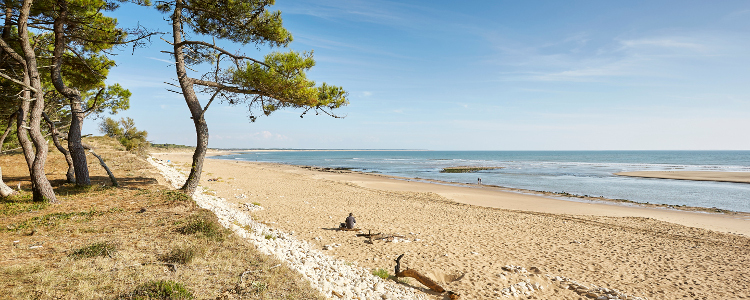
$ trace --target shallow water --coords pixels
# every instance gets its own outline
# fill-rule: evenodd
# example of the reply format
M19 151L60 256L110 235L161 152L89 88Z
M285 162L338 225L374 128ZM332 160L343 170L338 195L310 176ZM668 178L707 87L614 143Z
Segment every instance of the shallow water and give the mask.
M750 151L276 151L263 151L259 151L223 156L216 158L268 162L336 168L349 168L356 171L375 172L391 175L475 184L480 177L483 184L541 191L559 192L615 199L623 199L644 203L713 207L736 211L750 212L750 184L641 178L616 176L612 173L628 171L658 171L673 170L750 172ZM471 166L502 167L502 169L487 170L471 173L440 173L443 168L453 166Z

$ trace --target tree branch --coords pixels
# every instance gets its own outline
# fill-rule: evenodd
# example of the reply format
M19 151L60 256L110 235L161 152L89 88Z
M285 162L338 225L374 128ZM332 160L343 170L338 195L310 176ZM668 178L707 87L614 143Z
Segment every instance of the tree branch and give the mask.
M25 67L26 66L26 62L23 57L14 51L13 48L8 45L4 39L0 39L0 47L2 47L3 51L10 55L10 56L20 64Z
M200 117L201 119L209 107L212 102L213 102L215 98L221 91L221 89L217 89L215 93L212 96L201 113Z
M5 74L0 72L0 76L24 87L36 93L39 93L40 91L22 82L12 78L9 76Z
M217 88L220 90L222 90L235 93L251 95L259 95L271 97L271 96L264 93L258 90L251 89L253 90L244 89L232 86L228 86L223 84L211 81L207 81L194 78L188 78L194 84L210 87Z
M86 68L90 70L93 74L97 76L98 78L103 80L106 79L100 72L93 69L80 54L71 47L65 45L65 48L72 52L73 53L79 58Z
M270 67L263 62L249 57L243 56L235 55L219 47L209 43L201 41L182 41L184 42L177 43L176 46L193 45L200 45L205 46L211 48L231 57L236 60L245 59L249 60L267 67Z
M91 111L96 107L97 103L101 96L105 88L101 88L97 93L97 94L94 99L94 103L86 110L83 113L87 115Z

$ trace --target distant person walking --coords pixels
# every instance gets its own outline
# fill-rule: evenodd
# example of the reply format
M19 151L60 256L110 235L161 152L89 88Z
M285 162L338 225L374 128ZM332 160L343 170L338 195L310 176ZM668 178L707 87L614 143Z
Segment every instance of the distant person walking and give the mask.
M481 178L478 178L477 184L480 185L482 185L482 182Z

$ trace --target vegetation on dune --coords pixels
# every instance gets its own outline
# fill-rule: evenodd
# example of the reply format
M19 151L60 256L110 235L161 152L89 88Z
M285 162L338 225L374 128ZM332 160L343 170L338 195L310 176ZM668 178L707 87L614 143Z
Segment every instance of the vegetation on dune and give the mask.
M115 121L114 119L107 117L100 123L99 128L100 132L107 136L118 140L123 147L128 151L140 154L145 154L148 147L149 147L149 143L146 139L148 134L145 130L141 131L136 128L133 119L129 118L123 118L119 121Z
M52 171L48 175L61 201L56 205L33 201L28 180L28 174L21 154L0 156L0 163L11 167L2 168L10 186L21 184L20 194L0 199L0 239L10 242L0 245L0 249L12 263L0 265L0 295L14 299L47 299L55 298L80 299L207 299L324 299L298 273L284 266L272 268L280 263L276 259L261 254L250 244L219 225L215 216L209 211L199 208L190 197L159 185L149 164L136 155L127 151L113 137L84 138L84 142L93 146L110 165L118 166L115 170L123 187L102 186L107 180L101 168L92 168L92 186L80 186L64 183L66 164L61 154L51 155L48 165Z

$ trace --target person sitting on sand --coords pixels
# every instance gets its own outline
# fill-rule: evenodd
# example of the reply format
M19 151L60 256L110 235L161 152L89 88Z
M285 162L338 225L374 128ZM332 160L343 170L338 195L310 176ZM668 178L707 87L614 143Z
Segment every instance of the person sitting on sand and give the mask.
M346 218L345 223L341 223L339 228L352 229L356 226L356 221L354 215L353 217L353 213L349 213L349 216Z

